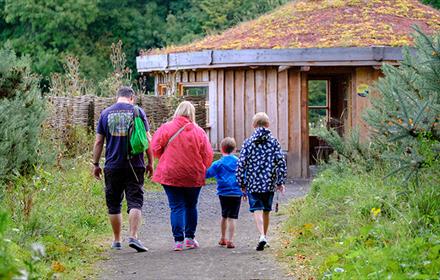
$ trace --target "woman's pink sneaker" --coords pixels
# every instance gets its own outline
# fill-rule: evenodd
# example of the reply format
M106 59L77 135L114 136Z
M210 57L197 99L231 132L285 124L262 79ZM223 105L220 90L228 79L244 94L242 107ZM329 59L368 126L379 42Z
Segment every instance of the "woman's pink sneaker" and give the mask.
M185 248L188 249L192 249L199 248L199 244L195 239L189 238L185 238L184 244L185 242Z
M175 242L174 251L183 251L184 243L181 241L177 241Z

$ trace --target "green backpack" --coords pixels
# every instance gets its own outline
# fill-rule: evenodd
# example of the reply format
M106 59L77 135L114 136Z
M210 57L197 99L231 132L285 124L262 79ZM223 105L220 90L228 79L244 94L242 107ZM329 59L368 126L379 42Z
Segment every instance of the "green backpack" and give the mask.
M128 155L129 157L137 155L142 153L147 150L149 145L146 133L146 129L143 121L140 115L139 108L135 105L133 115L133 122L129 130L129 151Z

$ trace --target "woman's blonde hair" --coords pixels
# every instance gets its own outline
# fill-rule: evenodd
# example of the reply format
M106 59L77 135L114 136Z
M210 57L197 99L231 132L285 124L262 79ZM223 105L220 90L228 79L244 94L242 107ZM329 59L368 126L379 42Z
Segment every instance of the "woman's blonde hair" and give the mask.
M196 123L195 116L195 108L191 102L187 101L182 101L178 106L174 114L174 118L178 117L179 116L184 116L189 118L191 122Z

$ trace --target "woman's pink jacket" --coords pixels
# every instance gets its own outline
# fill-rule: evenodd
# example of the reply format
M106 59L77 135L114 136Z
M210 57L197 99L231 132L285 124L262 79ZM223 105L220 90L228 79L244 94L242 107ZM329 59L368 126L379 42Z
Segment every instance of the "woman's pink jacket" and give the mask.
M213 159L213 151L205 131L196 124L191 122L188 118L181 116L175 118L171 121L162 125L154 134L151 145L154 156L160 159L153 176L153 181L164 185L180 187L200 187L205 185L205 176L207 168L209 168ZM167 145L169 140L179 129L186 125L185 129Z

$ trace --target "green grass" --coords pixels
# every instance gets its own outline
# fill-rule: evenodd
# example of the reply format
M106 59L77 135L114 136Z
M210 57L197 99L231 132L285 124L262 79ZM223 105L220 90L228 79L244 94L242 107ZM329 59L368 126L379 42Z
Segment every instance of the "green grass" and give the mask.
M77 279L88 276L92 273L93 264L101 259L107 244L103 242L110 233L110 228L107 222L103 181L97 181L92 177L90 164L80 157L79 160L71 161L64 165L64 170L54 169L50 171L39 171L33 179L34 192L32 208L29 217L24 216L22 204L24 188L18 186L5 192L1 207L8 211L12 218L5 236L9 241L8 250L15 259L15 266L19 269L35 270L31 273L38 279L50 278L57 275L63 279ZM40 243L45 247L46 255L39 261L31 261L32 255L31 244ZM32 262L32 269L25 263Z
M369 173L352 170L346 166L342 169L334 166L321 172L312 184L312 190L306 198L298 199L291 204L288 210L289 219L284 223L282 242L284 246L280 256L289 263L292 273L301 279L312 277L328 279L438 279L440 275L440 212L439 171L434 169L429 176L423 178L423 184L416 189L403 185L400 178L384 180L385 171L375 170Z

